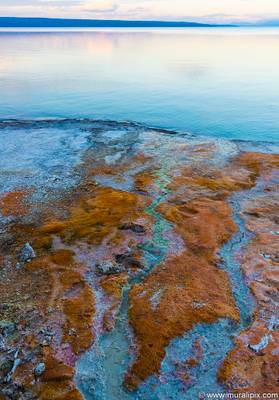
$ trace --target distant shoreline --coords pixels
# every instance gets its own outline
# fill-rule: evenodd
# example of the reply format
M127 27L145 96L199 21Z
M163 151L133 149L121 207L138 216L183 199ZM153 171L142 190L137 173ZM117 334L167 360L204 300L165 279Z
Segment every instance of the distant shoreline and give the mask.
M220 24L207 24L192 22L168 21L144 21L122 20L108 20L86 19L71 19L49 18L36 18L6 17L0 17L0 28L107 28L156 28L156 27L160 28L167 27L171 28L190 27L206 27L204 28L213 27L235 27L238 25Z

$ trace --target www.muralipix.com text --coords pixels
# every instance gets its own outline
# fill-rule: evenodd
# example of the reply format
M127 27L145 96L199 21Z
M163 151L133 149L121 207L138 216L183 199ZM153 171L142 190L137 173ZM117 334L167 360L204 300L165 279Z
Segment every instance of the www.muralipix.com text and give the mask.
M219 393L214 392L210 393L200 393L200 394L199 398L203 400L206 399L222 399L226 400L233 399L261 399L259 400L268 399L279 399L279 393L247 393L249 392L241 393Z

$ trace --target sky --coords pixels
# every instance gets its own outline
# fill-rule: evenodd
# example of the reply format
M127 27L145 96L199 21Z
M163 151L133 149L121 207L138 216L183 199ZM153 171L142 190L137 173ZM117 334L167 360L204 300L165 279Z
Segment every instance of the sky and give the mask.
M148 20L152 19L161 20L170 20L225 23L255 22L269 20L279 20L279 0L166 0L56 0L0 0L0 16L19 16L75 18L108 19L119 19Z

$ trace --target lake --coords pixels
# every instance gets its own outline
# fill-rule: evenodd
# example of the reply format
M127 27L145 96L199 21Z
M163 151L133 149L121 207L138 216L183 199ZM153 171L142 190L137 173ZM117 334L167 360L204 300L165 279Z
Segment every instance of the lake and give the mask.
M14 30L1 29L0 37L0 118L32 119L39 118L76 118L109 119L117 121L131 120L158 127L171 128L208 136L248 140L279 141L279 28L208 28L156 29L120 29L56 30L46 29Z

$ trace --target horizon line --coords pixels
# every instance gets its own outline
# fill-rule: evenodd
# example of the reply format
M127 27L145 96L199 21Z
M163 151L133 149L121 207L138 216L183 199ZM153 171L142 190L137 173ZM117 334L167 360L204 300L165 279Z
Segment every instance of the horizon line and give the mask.
M110 27L133 27L133 25L136 27L205 27L238 27L238 24L222 23L211 23L190 21L164 20L157 19L143 20L115 19L101 19L79 18L48 17L29 17L7 16L0 16L0 27L60 27L59 22L64 27L88 27ZM43 24L39 24L40 21Z

